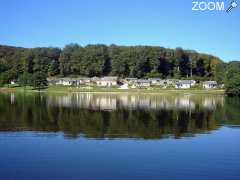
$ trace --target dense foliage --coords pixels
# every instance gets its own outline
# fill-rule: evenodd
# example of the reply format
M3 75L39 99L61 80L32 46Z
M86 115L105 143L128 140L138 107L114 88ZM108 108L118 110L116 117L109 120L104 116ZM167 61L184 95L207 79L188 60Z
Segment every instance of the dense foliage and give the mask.
M225 84L226 93L230 95L236 95L240 96L240 62L238 61L232 61L234 62L230 62L227 64L221 64L217 65L216 69L217 79L220 83L221 82Z
M18 80L20 84L28 84L34 86L44 85L46 81L47 76L57 75L59 73L58 66L58 62L61 50L57 48L38 48L30 49L13 47L5 46L0 46L0 84L8 84L12 80Z
M46 85L46 78L50 76L58 76L62 77L69 76L86 76L90 77L97 76L106 76L110 75L114 76L127 77L148 78L151 77L170 78L185 79L189 78L197 80L217 80L219 84L224 83L229 94L240 94L239 72L239 62L234 62L227 64L223 63L220 59L214 56L200 53L190 50L184 50L180 48L175 49L171 49L155 46L122 46L112 45L108 46L99 44L97 45L88 45L84 47L77 44L68 44L63 49L55 48L23 48L7 46L0 46L0 84L7 84L12 80L18 80L19 84L24 85L28 84L34 86L42 86Z
M108 46L104 45L89 45L82 47L76 44L70 44L65 46L62 50L58 48L36 48L30 49L5 46L0 46L0 68L1 80L5 83L12 79L18 79L23 73L39 74L39 71L49 76L54 76L58 75L63 76L96 76L113 75L123 77L136 77L140 78L147 77L160 77L164 78L168 77L181 78L195 77L205 79L213 79L215 75L215 65L221 63L221 60L214 56L198 53L194 51L184 50L178 47L176 50L153 46L122 46L112 45Z

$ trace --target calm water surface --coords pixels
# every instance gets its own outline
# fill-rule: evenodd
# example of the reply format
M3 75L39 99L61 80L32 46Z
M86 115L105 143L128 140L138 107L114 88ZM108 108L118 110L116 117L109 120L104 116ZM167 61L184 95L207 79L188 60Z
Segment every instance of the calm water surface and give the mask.
M46 179L107 179L139 179L213 179L240 180L240 99L209 95L183 95L179 96L165 95L101 94L73 94L57 95L0 93L0 180L7 180L27 179L31 180Z

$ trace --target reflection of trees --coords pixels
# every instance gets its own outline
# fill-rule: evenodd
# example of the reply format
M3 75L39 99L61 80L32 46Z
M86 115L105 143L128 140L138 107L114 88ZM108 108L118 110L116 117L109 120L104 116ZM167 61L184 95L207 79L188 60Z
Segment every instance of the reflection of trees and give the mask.
M236 97L230 97L226 99L225 110L225 118L224 120L229 123L227 124L234 125L240 125L240 99Z
M210 96L203 96L205 97L197 96L168 96L140 95L122 94L118 95L110 94L87 94L81 93L83 94L73 94L58 96L49 96L47 100L47 104L51 106L74 107L91 109L110 110L115 110L116 108L141 109L195 109L196 105L200 105L206 109L212 110L216 108L216 104L222 104L223 96L214 97Z
M170 102L179 102L179 99L173 98L151 96L151 98L144 97L143 102L140 97L126 96L122 98L126 99L124 103L115 96L110 99L105 97L104 103L112 103L116 105L114 109L104 108L104 111L93 102L101 102L101 97L95 97L93 101L85 101L89 99L88 95L81 97L89 106L81 108L74 99L74 96L70 96L76 104L68 105L54 104L57 100L58 96L53 97L49 96L28 95L24 97L23 95L15 95L14 98L10 95L0 95L0 131L19 130L46 131L62 131L67 135L75 137L83 133L86 137L99 138L110 137L108 138L125 137L148 138L159 138L167 136L173 136L177 138L187 135L191 135L198 133L210 131L217 128L220 123L239 124L239 119L240 115L238 110L240 106L239 100L227 98L224 105L222 99L214 101L213 97L208 100L214 107L204 105L206 98L202 97L188 98L184 100L184 107L172 106ZM134 101L135 106L132 104L124 106L125 103ZM149 104L148 108L143 108L142 104L146 106ZM166 104L160 107L159 104Z

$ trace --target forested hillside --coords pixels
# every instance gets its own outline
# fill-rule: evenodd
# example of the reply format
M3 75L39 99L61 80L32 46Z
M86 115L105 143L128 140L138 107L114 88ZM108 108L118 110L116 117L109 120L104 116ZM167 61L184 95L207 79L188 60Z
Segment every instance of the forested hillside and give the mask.
M226 63L222 63L217 65L216 68L216 80L220 83L224 83L225 85L226 93L230 95L240 95L240 61L231 61L233 62Z
M124 77L132 77L145 78L150 77L173 78L191 78L203 80L206 79L216 79L216 65L223 63L220 59L214 56L205 54L201 54L194 51L184 50L180 48L174 49L170 49L154 46L122 46L112 45L108 46L104 45L88 45L84 47L77 44L68 44L63 49L55 48L22 48L6 46L0 46L0 78L2 83L6 83L13 79L21 79L21 76L55 76L105 76L110 75Z

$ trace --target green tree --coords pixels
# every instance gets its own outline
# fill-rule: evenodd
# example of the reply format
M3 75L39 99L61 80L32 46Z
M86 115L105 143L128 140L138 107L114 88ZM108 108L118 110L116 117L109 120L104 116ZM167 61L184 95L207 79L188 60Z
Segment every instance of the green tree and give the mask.
M17 79L21 74L26 73L34 74L40 72L45 73L49 76L77 76L81 75L86 76L100 76L115 75L123 77L130 76L134 77L136 76L140 78L145 77L160 76L164 78L168 77L181 78L189 77L210 79L217 78L217 65L223 63L220 59L211 55L204 54L189 50L184 50L180 48L172 49L154 46L122 46L112 45L108 46L100 44L94 45L89 45L82 47L77 44L68 44L62 50L58 48L20 48L8 46L0 46L0 75L2 74L3 79L8 79L3 73L8 72L13 78Z
M224 84L224 82L226 78L226 76L227 64L223 63L219 64L216 65L216 70L215 77L216 81L221 84Z
M48 75L50 76L54 76L58 75L60 70L59 69L59 62L57 60L53 60L50 64L48 70Z
M176 51L176 57L178 61L179 69L179 70L181 74L181 76L186 77L188 77L190 73L190 63L188 54L182 49L181 48L177 48Z
M195 71L197 76L204 77L205 75L205 68L204 61L201 57L196 63L196 66Z
M47 78L46 74L40 71L35 73L34 73L31 79L31 84L34 88L39 90L47 86L47 81L46 77Z
M32 74L28 73L29 72L25 72L19 76L18 79L18 84L21 86L31 85L32 79Z
M227 94L232 95L236 95L240 96L240 62L231 62L227 67L225 83L226 91Z

